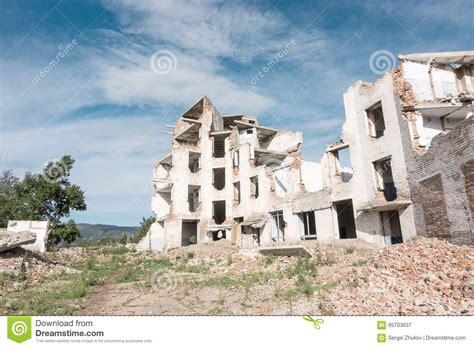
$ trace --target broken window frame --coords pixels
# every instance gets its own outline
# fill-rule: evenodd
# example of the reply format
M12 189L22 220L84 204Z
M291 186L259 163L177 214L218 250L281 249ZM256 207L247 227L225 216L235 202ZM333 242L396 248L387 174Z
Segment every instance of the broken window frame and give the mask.
M233 198L234 196L234 204L239 205L241 201L241 195L240 182L235 182L234 184L233 182L234 193Z
M316 221L315 212L313 211L306 211L298 214L300 219L303 223L299 225L301 230L301 226L303 227L303 231L300 230L300 234L301 239L305 240L310 239L317 239L317 234ZM311 233L311 230L315 231L313 232L315 233ZM312 221L310 217L310 216L312 216Z
M201 186L197 185L188 185L188 206L189 210L191 213L195 212L199 209L201 201L200 202L201 197L200 190L201 190ZM195 188L193 191L193 200L190 200L191 196L190 189L197 187L197 191ZM194 200L194 193L197 192L197 198L198 199ZM194 207L194 202L196 202L196 204Z
M259 197L259 184L258 175L254 176L249 178L250 182L250 196L256 199L257 198Z
M225 144L225 137L219 137L215 136L213 139L213 157L216 158L224 158L226 153ZM222 149L219 145L219 147L217 147L217 144L222 144Z
M240 154L239 150L234 150L233 157L233 167L235 168L239 168L240 164Z
M382 103L383 102L379 101L372 106L365 110L366 117L367 121L367 127L369 136L373 138L381 138L384 134L386 129L385 120ZM380 109L381 112L380 115L376 115L375 112ZM376 116L381 118L376 122Z
M188 169L189 169L191 173L198 173L201 168L201 153L192 151L189 151L188 154ZM194 155L198 155L198 156L197 160L194 160L193 163L193 169L192 167L191 156ZM197 163L197 168L196 166Z
M392 157L388 156L372 162L373 171L374 173L374 179L375 187L378 192L383 192L384 196L387 201L394 201L397 197L397 191L394 180L392 166L393 168ZM384 176L389 171L392 178L392 182L385 181ZM387 164L383 163L389 163Z
M271 223L271 237L273 242L285 242L286 223L284 219L284 217L283 210L280 210L276 211L270 212L272 225ZM281 225L284 228L280 229Z

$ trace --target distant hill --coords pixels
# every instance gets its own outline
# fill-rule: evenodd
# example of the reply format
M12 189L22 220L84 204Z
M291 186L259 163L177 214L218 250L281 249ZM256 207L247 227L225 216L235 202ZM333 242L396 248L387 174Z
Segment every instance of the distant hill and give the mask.
M76 240L72 245L77 245L85 241L90 242L94 242L99 240L105 237L109 237L117 239L124 235L133 235L138 229L138 227L118 226L112 225L96 224L78 223L77 226L81 233L81 237Z

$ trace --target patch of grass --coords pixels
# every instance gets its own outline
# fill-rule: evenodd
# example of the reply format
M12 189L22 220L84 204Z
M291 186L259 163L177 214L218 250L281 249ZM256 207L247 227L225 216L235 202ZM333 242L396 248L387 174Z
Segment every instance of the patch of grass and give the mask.
M227 257L226 265L227 263L227 267L228 266L232 265L232 261L233 263L232 258L230 255Z
M203 273L207 271L208 269L208 267L204 265L190 265L182 262L175 266L174 269L177 272L196 273Z
M7 283L10 279L11 278L8 274L4 272L0 272L0 286L2 286Z
M121 255L125 254L129 252L128 248L122 245L121 246L115 247L116 246L110 247L106 247L102 249L102 253L106 255Z
M355 262L354 263L353 261L352 266L356 267L360 267L365 266L369 263L368 262L367 260L360 260Z
M204 282L205 287L206 286L212 287L231 288L237 288L241 286L242 284L240 280L240 279L234 277L228 276L223 276L221 277L216 277L208 279Z
M266 283L275 276L271 273L261 272L252 272L254 273L250 273L244 274L242 276L242 280L245 284L250 285L256 284L259 283Z
M349 255L353 254L355 250L355 248L351 246L349 248L348 246L345 250L345 253Z
M84 266L86 270L95 270L96 268L96 259L93 257L89 257L86 261Z
M82 279L77 279L79 280L74 281L70 286L64 293L64 298L67 299L78 299L83 297L86 295L88 286L87 286L86 282Z
M287 273L289 278L300 275L307 275L313 277L317 275L317 266L314 260L308 257L299 257L295 265L294 265L288 269Z
M298 279L296 283L296 287L299 292L307 296L309 296L313 295L316 289L314 283L312 279L309 279L302 274L298 274Z
M128 283L137 281L139 278L139 273L136 269L130 268L126 268L123 272L120 273L115 277L115 281L119 283Z
M186 258L189 260L194 258L195 255L194 252L187 252L186 254Z
M271 255L265 255L263 259L263 264L268 267L269 266L275 261L275 256Z

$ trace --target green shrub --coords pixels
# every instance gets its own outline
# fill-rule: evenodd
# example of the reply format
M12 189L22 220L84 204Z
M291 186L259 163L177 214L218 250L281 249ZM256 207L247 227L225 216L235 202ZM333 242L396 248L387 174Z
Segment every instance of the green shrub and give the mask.
M273 264L273 263L275 259L276 258L272 255L266 255L263 260L263 264L266 266L268 266L272 264Z

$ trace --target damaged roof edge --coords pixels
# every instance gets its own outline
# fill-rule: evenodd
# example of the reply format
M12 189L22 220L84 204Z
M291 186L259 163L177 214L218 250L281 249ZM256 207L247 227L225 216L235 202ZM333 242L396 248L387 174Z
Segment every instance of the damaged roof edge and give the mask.
M418 53L403 55L399 55L398 58L401 61L424 62L428 62L432 60L437 63L444 64L474 64L474 51L458 51L456 52L442 52L422 53Z

